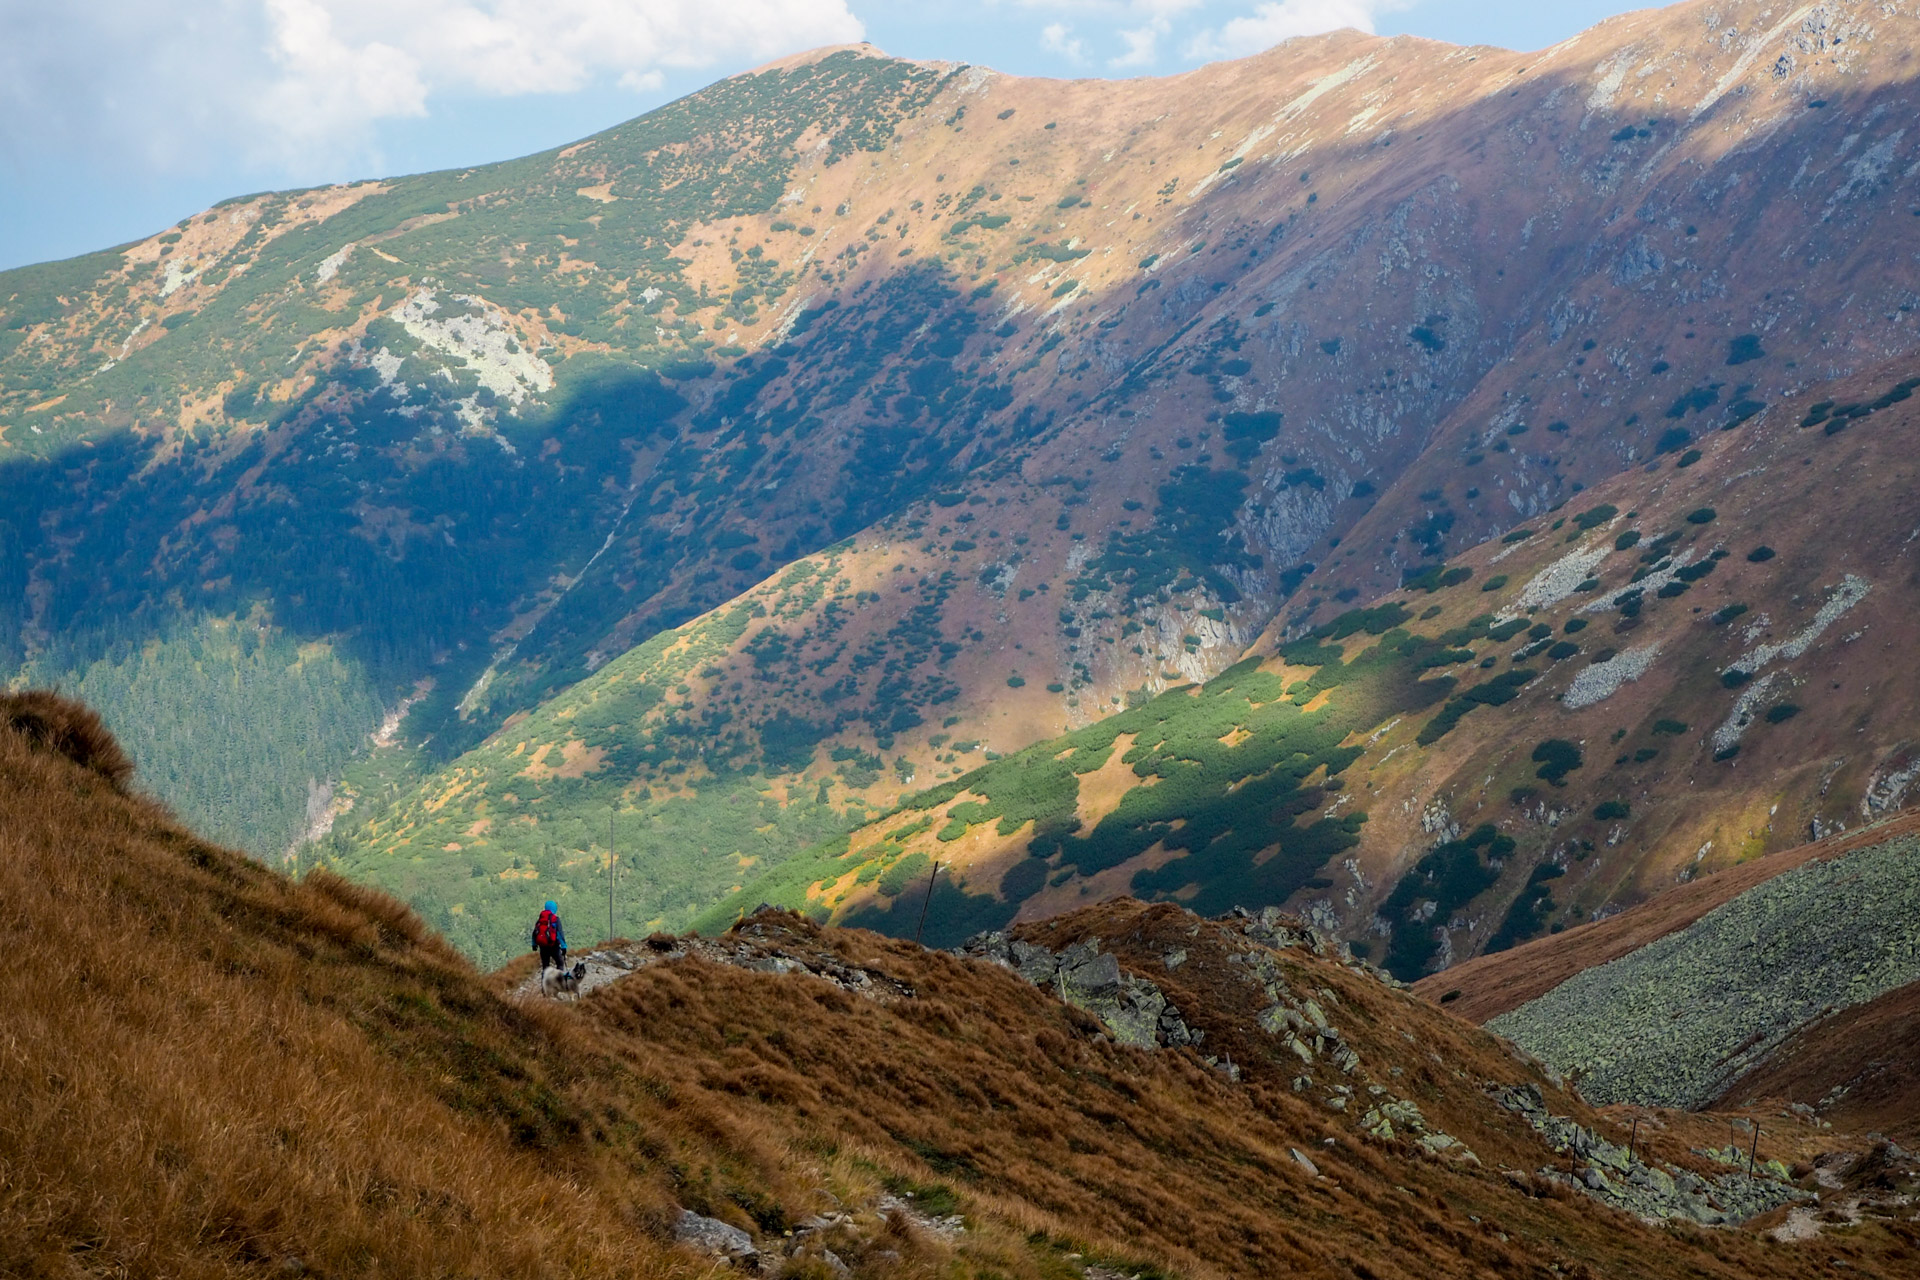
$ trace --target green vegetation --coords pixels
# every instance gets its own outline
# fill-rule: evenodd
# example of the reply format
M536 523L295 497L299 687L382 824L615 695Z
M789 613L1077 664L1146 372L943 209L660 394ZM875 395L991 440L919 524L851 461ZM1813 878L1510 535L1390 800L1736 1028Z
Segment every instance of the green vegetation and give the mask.
M1516 897L1502 923L1489 940L1484 950L1487 954L1507 950L1539 934L1546 927L1548 917L1558 908L1546 883L1565 874L1563 868L1551 862L1543 862L1534 868L1520 894Z
M1531 754L1531 760L1541 766L1536 772L1536 776L1555 786L1564 786L1566 774L1582 767L1584 760L1578 745L1563 739L1549 739L1540 743Z
M464 951L492 965L521 948L527 902L553 896L597 936L602 930L609 835L622 859L614 928L627 934L682 927L739 883L748 867L761 875L797 850L844 833L864 821L863 810L832 806L826 789L794 786L783 800L767 774L814 759L816 742L833 726L782 710L749 720L717 700L699 708L684 697L692 682L718 679L722 661L783 670L822 638L810 631L778 652L756 621L798 617L817 604L830 620L843 613L834 558L798 563L729 609L649 639L444 768L410 779L392 801L354 814L314 851L314 858L407 899ZM827 761L850 792L874 784L885 766L879 755L838 746ZM644 771L661 790L631 785Z
M1439 949L1437 930L1449 923L1453 914L1495 883L1500 875L1487 861L1505 859L1516 847L1511 837L1500 834L1492 824L1483 824L1462 838L1445 841L1423 856L1395 887L1380 909L1380 915L1392 928L1383 967L1402 981L1412 981L1424 975Z
M307 826L310 793L325 815L320 789L338 778L378 725L382 710L363 671L325 645L301 646L258 620L205 619L178 623L138 647L122 644L83 668L61 671L50 656L29 670L33 683L60 687L105 712L110 727L140 768L140 783L210 838L274 860L288 853Z
M1414 636L1400 628L1411 612L1392 603L1345 614L1281 650L1282 662L1313 671L1289 685L1251 659L1201 686L1174 689L1070 734L1038 744L901 801L901 813L947 813L939 837L953 840L988 822L1000 837L1023 836L1025 858L992 886L960 886L943 878L934 886L925 937L942 946L1005 920L1057 873L1090 876L1126 864L1158 844L1178 855L1162 866L1132 875L1131 890L1142 898L1178 898L1204 913L1281 902L1308 883L1330 859L1356 843L1365 812L1342 809L1340 778L1360 748L1340 745L1355 730L1431 706L1453 688L1453 680L1422 678L1456 633L1438 639ZM813 847L700 918L703 925L721 924L753 899L804 907L813 887L898 856L887 844L853 849L844 838ZM1079 819L1079 777L1108 765L1123 734L1133 739L1121 760L1139 780L1090 830ZM846 922L900 934L918 927L919 901L866 906L847 915ZM1343 642L1371 640L1350 657Z
M1590 530L1612 519L1618 512L1618 508L1611 504L1601 504L1586 511L1577 514L1573 519L1577 528L1583 531Z
M1471 688L1450 700L1416 735L1416 742L1421 746L1431 745L1456 727L1463 717L1479 706L1497 706L1513 700L1536 673L1526 668L1515 668Z

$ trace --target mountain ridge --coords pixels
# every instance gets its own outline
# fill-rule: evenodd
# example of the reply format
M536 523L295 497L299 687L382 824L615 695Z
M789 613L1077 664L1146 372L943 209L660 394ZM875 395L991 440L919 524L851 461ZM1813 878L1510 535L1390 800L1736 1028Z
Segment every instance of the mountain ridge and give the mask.
M723 937L589 943L575 915L576 950L623 975L573 1002L527 993L531 957L484 976L400 902L322 872L296 880L196 837L126 785L123 760L90 712L46 695L0 695L0 874L10 911L65 922L64 946L0 976L0 1003L28 1069L1 1100L0 1264L24 1275L77 1275L106 1265L187 1275L329 1274L622 1275L711 1275L723 1267L813 1275L1101 1280L1116 1273L1211 1278L1279 1267L1326 1276L1526 1274L1795 1275L1807 1254L1765 1237L1795 1206L1885 1202L1807 1189L1787 1160L1859 1161L1896 1187L1912 1179L1907 1163L1864 1153L1850 1136L1768 1130L1756 1179L1706 1149L1726 1132L1719 1117L1649 1110L1638 1126L1596 1110L1491 1035L1368 976L1276 912L1206 921L1173 906L1109 902L997 943L1067 970L1060 997L1004 964L763 911ZM1911 1255L1899 1221L1818 1235L1819 1256L1872 1272ZM1175 996L1187 1044L1124 1044L1112 1000ZM1603 1206L1649 1206L1669 1224L1656 1228Z

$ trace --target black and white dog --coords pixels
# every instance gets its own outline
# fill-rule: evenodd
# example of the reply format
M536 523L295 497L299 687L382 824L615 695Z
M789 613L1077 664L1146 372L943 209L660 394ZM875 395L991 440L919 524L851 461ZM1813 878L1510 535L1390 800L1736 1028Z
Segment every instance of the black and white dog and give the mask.
M582 961L575 963L571 969L561 968L553 970L550 979L546 970L542 970L542 986L546 994L555 998L561 995L571 995L577 1000L581 982L586 972L586 964Z

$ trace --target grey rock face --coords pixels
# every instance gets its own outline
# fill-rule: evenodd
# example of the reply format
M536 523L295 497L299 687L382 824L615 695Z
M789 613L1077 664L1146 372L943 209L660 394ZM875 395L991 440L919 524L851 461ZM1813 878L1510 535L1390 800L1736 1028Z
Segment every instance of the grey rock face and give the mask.
M1579 974L1545 995L1486 1024L1560 1072L1577 1073L1583 1094L1600 1103L1627 1101L1695 1109L1708 1105L1800 1028L1832 1012L1863 1003L1920 977L1920 841L1911 836L1795 868L1747 891L1683 929L1603 966Z
M1036 986L1050 987L1063 1002L1096 1016L1117 1042L1147 1049L1196 1045L1204 1039L1203 1031L1189 1027L1165 995L1153 982L1123 972L1116 956L1101 951L1098 939L1086 939L1055 953L1040 945L1008 939L1004 933L997 931L974 936L958 949L960 954L987 959L1011 969Z

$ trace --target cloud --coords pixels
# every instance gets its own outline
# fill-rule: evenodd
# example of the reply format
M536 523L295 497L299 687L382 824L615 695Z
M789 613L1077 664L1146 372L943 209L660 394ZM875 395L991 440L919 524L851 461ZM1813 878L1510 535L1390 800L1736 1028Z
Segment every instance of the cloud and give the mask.
M1121 30L1117 33L1127 47L1124 53L1109 59L1109 66L1116 68L1143 67L1152 65L1157 58L1159 37L1170 29L1170 23L1165 19L1158 19L1141 27Z
M1256 6L1252 13L1230 19L1219 27L1205 29L1196 34L1183 50L1188 58L1197 60L1242 56L1261 51L1288 39L1350 27L1372 33L1376 15L1384 10L1401 6L1377 0L1269 0Z
M190 165L209 150L239 152L251 162L295 171L366 156L381 121L429 115L436 97L563 94L607 81L639 93L659 90L668 72L763 60L808 47L860 40L865 31L844 0L397 0L90 0L86 3L0 0L0 156L77 150L103 164L131 163L159 173Z
M1076 65L1085 62L1085 46L1083 40L1071 37L1072 27L1064 23L1056 22L1048 25L1041 32L1040 44L1044 50L1063 56Z

